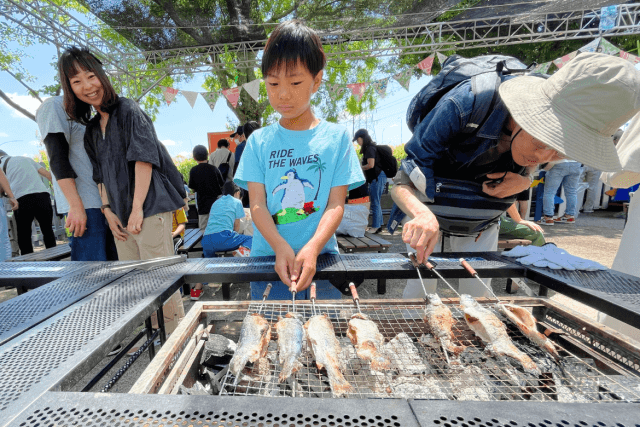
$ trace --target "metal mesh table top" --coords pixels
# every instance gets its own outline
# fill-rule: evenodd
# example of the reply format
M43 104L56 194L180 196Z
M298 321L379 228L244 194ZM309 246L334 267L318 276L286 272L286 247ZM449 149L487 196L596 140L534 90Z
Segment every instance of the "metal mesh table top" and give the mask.
M457 306L449 305L455 321L452 329L454 344L465 347L459 357L449 354L450 363L423 318L425 305L361 305L362 312L374 322L386 342L379 347L379 353L390 360L390 369L386 371L372 371L369 361L362 360L347 335L350 317L358 311L353 304L316 304L316 313L328 314L341 348L338 356L345 379L354 389L344 397L351 398L410 398L494 401L509 400L513 401L610 402L640 402L640 378L630 374L622 375L606 373L598 368L592 359L584 360L555 342L562 359L558 365L548 354L533 344L513 325L500 315L516 348L530 357L540 370L539 376L524 370L521 364L510 358L488 354L485 346L465 322L463 313ZM278 318L293 310L290 304L266 303L260 313L271 323L271 337L265 361L255 363L243 371L237 381L234 375L228 371L222 385L221 395L280 397L332 398L337 396L330 385L327 374L317 368L313 354L307 342L301 356L302 368L284 383L277 382L282 369L278 357L277 330L273 327ZM311 304L296 304L296 311L302 315L305 323L314 313ZM252 304L247 313L257 313L260 304Z
M640 329L640 278L612 270L600 271L580 271L552 270L547 268L527 267L526 277L552 289L598 309L635 327Z
M19 263L9 262L4 262L0 263L0 285L10 284L10 279L27 277L26 278L42 277L59 278L86 266L100 264L96 262L58 261L52 262L23 262Z
M381 405L379 401L371 400L346 401L342 400L274 399L255 397L236 398L230 397L167 395L140 395L48 392L9 425L15 427L60 425L144 427L161 425L170 426L224 427L235 426L258 427L310 426L327 427L419 427L408 403L403 400L390 400Z
M44 392L65 383L67 378L80 377L93 367L87 360L96 357L98 361L118 342L139 325L169 297L182 283L182 276L193 267L193 263L183 263L144 272L132 272L96 292L90 297L62 311L0 347L0 412L3 420L9 421Z

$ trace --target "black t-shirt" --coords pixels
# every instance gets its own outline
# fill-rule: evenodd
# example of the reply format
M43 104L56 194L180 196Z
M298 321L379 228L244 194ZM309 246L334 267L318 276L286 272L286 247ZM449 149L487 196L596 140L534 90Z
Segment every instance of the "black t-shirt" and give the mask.
M368 164L368 159L372 158L375 160L373 168L363 171L368 184L376 179L380 173L381 169L379 165L379 159L377 155L377 149L375 145L369 144L365 149L362 160L362 165Z
M143 162L152 164L152 174L148 192L143 204L143 214L144 218L160 213L175 211L184 205L185 192L182 178L165 147L158 139L152 121L135 101L120 96L110 114L104 138L101 131L99 114L93 117L86 128L84 140L85 148L93 167L93 177L94 181L105 185L111 210L116 214L125 227L131 213L135 189L135 162Z
M209 214L212 205L215 201L222 193L222 187L224 184L224 180L219 170L214 166L207 163L200 163L191 169L190 173L188 186L196 192L196 198L199 215L205 215Z

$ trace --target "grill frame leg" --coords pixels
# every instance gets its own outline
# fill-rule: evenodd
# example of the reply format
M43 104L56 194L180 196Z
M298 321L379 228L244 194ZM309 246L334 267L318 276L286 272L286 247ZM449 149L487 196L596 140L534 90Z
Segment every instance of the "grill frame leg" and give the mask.
M151 338L153 334L153 330L151 322L151 317L148 317L145 321L147 339L151 339ZM150 361L154 360L155 354L155 347L152 343L149 347L149 353Z

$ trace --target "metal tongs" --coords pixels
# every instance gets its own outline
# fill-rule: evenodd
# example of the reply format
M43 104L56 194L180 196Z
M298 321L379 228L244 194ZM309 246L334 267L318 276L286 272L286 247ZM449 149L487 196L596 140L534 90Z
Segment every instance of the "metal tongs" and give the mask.
M271 289L272 289L272 284L270 283L268 283L263 293L263 297L262 302L257 313L260 314L267 299Z
M427 260L423 263L429 270L435 274L459 297L461 296L446 279L436 270L434 265ZM425 299L427 294L419 268L419 264L417 263L417 259L414 253L410 253L409 257L413 265L418 273L423 289L425 293Z
M485 288L489 290L489 291L493 296L499 303L503 303L502 302L489 286L480 278L478 274L475 270L464 258L460 258L459 261L460 263L471 276L476 278Z

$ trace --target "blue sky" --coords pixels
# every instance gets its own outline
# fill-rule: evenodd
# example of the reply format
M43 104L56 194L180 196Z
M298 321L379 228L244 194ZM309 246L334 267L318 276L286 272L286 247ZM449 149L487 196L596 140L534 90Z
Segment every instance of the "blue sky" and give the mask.
M229 125L238 126L238 120L223 100L219 100L213 112L200 96L192 109L184 97L179 94L169 107L165 104L161 107L154 124L159 138L165 145L172 156L183 155L189 156L194 145L207 143L207 132L225 131ZM380 100L377 110L369 112L362 117L348 118L344 124L351 133L361 127L366 127L378 143L396 145L408 141L411 135L404 119L407 108L413 96L429 81L430 77L424 76L419 79L413 78L409 93L394 80L390 80L387 98ZM0 148L11 155L35 156L43 146L38 135L36 123L7 105L4 101L0 100ZM25 52L30 56L23 59L24 66L37 80L30 83L30 87L37 88L54 83L54 68L50 65L56 53L55 48L51 45L33 45ZM39 104L38 100L29 96L26 89L8 74L0 71L0 88L16 102L34 114ZM192 81L181 83L175 88L201 92L205 74L198 74ZM387 77L380 75L375 78Z

